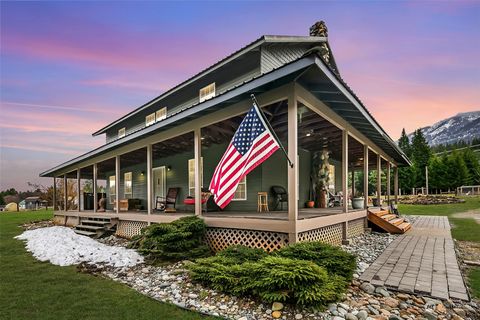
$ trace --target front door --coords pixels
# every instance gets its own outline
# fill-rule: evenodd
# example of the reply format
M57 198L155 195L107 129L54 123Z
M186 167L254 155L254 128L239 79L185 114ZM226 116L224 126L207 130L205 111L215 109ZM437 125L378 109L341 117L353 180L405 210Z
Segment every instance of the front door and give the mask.
M155 208L155 207L157 196L161 197L165 197L166 195L166 169L165 165L160 167L154 168L152 169L153 173L153 208Z

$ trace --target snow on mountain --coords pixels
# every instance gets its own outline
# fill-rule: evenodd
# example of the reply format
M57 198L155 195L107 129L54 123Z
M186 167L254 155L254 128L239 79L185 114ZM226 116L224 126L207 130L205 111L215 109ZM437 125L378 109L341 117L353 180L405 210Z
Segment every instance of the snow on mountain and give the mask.
M440 121L428 127L420 128L430 146L433 146L441 144L450 144L461 140L470 141L474 138L480 138L480 111L460 113L452 117ZM412 139L413 133L410 133L408 138Z

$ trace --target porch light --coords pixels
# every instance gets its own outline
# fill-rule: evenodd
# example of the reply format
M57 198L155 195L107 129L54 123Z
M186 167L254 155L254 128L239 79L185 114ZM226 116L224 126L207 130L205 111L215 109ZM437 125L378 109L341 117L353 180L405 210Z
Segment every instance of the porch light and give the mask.
M306 135L306 137L310 137L311 135L311 133L309 131Z
M145 172L143 171L141 171L140 175L143 176L144 176Z
M171 171L171 166L169 164L167 167L167 171Z

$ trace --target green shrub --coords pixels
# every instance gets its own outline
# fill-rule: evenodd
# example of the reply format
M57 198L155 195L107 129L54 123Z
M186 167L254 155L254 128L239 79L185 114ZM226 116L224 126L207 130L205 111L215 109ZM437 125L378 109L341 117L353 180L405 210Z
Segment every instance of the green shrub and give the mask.
M217 256L227 257L230 258L235 259L236 263L241 263L249 261L257 261L264 257L268 255L268 253L262 249L258 248L251 248L246 246L240 245L235 245L227 248L217 253Z
M353 277L353 273L356 267L356 261L355 256L341 249L341 248L320 242L303 242L294 244L284 247L273 253L275 256L296 259L311 261L324 268L331 274L340 275L348 281L351 281Z
M236 295L252 295L269 302L278 301L290 302L307 306L323 306L338 299L345 289L346 284L343 278L335 275L329 275L325 269L310 261L285 258L266 255L256 262L246 260L239 265L237 256L231 257L218 255L213 257L198 259L195 263L188 266L192 279L219 291Z
M150 261L163 260L172 260L193 259L210 255L210 250L203 240L206 230L206 226L202 219L194 216L177 219L171 223L167 223L153 224L143 229L141 235L133 238L130 247L138 249L138 251L146 256Z

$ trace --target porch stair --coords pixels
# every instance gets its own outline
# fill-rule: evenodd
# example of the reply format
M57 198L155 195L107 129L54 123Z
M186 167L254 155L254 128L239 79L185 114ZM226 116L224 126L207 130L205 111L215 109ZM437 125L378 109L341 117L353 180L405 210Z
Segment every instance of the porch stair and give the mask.
M391 214L387 209L380 208L379 210L375 210L369 209L367 219L375 225L384 230L390 233L397 234L402 234L406 232L411 228L411 224L401 217L395 214Z
M105 234L114 232L116 228L116 223L113 222L111 218L107 217L87 217L85 218L80 218L80 223L75 227L74 232L81 235L87 236L93 238L99 238L105 235Z

